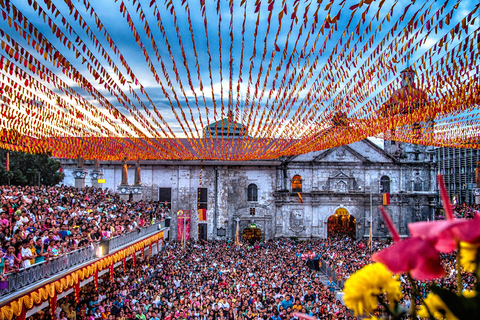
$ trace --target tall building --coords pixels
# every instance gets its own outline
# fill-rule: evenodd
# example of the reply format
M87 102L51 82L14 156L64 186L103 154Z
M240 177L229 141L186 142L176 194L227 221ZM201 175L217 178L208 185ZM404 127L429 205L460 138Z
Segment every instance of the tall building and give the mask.
M453 202L462 203L462 202L471 203L475 203L475 197L473 193L476 183L476 174L477 162L480 162L480 149L465 149L446 147L440 147L435 150L437 166L437 172L443 175L446 187Z

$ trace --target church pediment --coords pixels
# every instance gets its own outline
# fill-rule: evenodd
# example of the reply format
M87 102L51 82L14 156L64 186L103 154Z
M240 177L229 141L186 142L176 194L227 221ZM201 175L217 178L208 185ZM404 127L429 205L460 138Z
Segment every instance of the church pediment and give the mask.
M348 175L341 171L339 173L335 174L332 178L342 179L346 179L351 178Z
M368 139L366 139L344 146L333 148L327 150L311 152L295 156L290 161L299 162L332 162L339 163L337 162L356 163L381 162L383 163L388 162L390 163L395 162L395 159Z
M313 160L319 162L350 162L348 163L354 162L361 163L369 160L359 154L348 146L343 146L341 147L333 148L326 151Z
M388 162L390 163L395 161L395 159L387 153L381 148L369 140L365 139L348 145L350 148L370 161L375 162Z

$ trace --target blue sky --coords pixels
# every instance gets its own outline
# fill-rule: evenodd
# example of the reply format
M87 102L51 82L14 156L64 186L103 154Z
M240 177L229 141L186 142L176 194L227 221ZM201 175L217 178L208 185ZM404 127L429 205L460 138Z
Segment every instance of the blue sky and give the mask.
M89 3L106 28L99 32L83 1L72 0L73 4L123 75L127 74L119 58L112 51L106 40L104 30L109 34L162 117L178 137L189 135L196 136L195 124L201 129L199 118L206 124L208 107L208 123L226 116L229 105L235 110L237 121L241 121L260 136L302 135L309 127L290 121L298 111L300 117L314 107L318 108L317 119L322 120L328 114L321 112L327 108L334 109L338 103L331 101L356 93L345 83L361 68L368 69L361 65L409 6L404 20L394 34L399 34L410 18L416 13L428 12L427 17L434 16L444 1L373 1L365 15L365 22L360 29L361 35L371 20L370 36L381 23L382 29L376 33L372 46L360 60L359 54L369 37L357 43L358 35L351 43L348 54L355 44L354 56L358 59L356 67L348 63L345 67L349 73L345 81L338 81L336 90L315 92L313 86L329 57L338 58L338 52L331 54L335 44L342 40L342 47L367 8L366 4L357 9L347 32L346 27L356 1L245 1L243 5L238 1L232 1L232 10L226 0L217 1L205 0L206 33L199 0L191 1L92 1ZM11 1L68 59L112 104L148 135L164 135L146 129L106 90L93 77L79 58L58 41L43 18L25 1ZM407 55L410 64L418 63L417 59L436 43L451 27L468 15L477 3L470 0L463 0L454 10L455 1L450 1L439 17L454 9L450 25L434 34L430 34L423 45L413 52L399 57L405 59L394 64L399 71L405 68ZM47 13L64 31L62 16L74 27L74 33L68 35L69 40L81 39L113 79L118 80L113 71L75 20L64 1L51 1L61 13L57 16ZM154 128L162 121L153 111L153 106L135 83L119 85L130 101ZM161 84L165 86L171 105L147 64L145 57L135 40L130 27L120 11L122 4L126 7L157 73ZM97 101L79 87L77 83L46 62L47 66L87 100L108 114ZM398 73L391 72L367 100L351 106L350 113L357 111L391 82L400 87ZM325 41L329 28L323 36L319 31L327 15L327 5L331 10L331 18L340 13L336 31ZM159 51L159 61L153 49L137 10L139 3ZM278 88L283 76L296 80L299 76L306 88ZM26 42L2 19L0 28L22 45ZM153 115L153 122L128 90L129 84ZM275 48L274 41L279 25L279 13L285 8L287 13L283 17ZM390 22L379 23L374 16L383 2L378 15L381 22L390 11ZM290 112L275 118L273 110L283 107ZM317 27L310 33L315 12L319 6ZM190 15L197 56L195 55L188 19ZM299 74L304 66L312 66L317 58L311 73ZM190 127L184 133L173 112L176 112L185 128ZM273 133L265 130L272 122L278 129ZM170 85L163 74L160 60L164 64L166 73L171 81ZM386 50L387 45L400 37L390 37L381 50ZM310 91L316 103L304 102ZM298 23L290 19L296 5ZM161 18L160 23L154 13L154 6L158 7ZM471 32L479 27L478 17L470 28ZM433 65L444 53L431 56ZM256 43L253 36L258 18L259 22ZM25 45L34 56L44 61L32 48ZM301 27L303 32L294 51L295 43ZM45 1L39 1L37 5L47 11ZM325 42L326 50L322 55L318 53ZM263 111L269 116L260 123ZM319 121L320 126L328 127L330 123ZM296 130L289 131L284 128L295 125ZM414 43L427 34L425 29ZM268 24L269 6L272 12L271 20ZM245 33L241 33L245 13ZM233 56L232 69L229 64L231 51ZM203 93L197 74L199 74L203 84ZM274 102L277 92L282 99ZM260 91L254 92L258 80ZM184 50L187 69L182 54L182 46ZM164 27L165 37L161 33L160 26ZM419 22L414 32L422 28ZM242 77L238 78L242 62ZM319 36L315 49L312 45ZM344 70L333 70L336 75ZM291 56L292 64L286 68ZM232 30L233 42L229 39ZM262 61L264 49L267 53ZM207 51L207 33L209 42Z

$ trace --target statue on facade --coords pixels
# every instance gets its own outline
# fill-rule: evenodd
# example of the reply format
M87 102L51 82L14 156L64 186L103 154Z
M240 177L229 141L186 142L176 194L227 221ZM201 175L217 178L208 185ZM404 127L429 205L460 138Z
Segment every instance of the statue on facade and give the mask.
M80 156L78 156L77 159L77 168L80 169L84 169L84 159Z
M94 171L100 171L100 162L98 158L95 158L94 161Z
M137 159L137 161L135 167L135 174L134 185L141 185L141 174L140 159Z
M122 163L122 178L121 185L128 185L128 176L127 172L128 170L127 157L124 157L121 163Z

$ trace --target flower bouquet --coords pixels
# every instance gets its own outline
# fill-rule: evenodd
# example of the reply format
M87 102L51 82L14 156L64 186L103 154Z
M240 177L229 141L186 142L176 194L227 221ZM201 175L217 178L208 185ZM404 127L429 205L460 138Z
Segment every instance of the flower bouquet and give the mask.
M472 219L455 219L454 215L442 177L439 174L438 179L446 220L427 222L412 223L408 225L411 235L408 239L401 239L390 217L382 206L380 208L382 215L394 241L391 246L374 254L371 259L375 262L354 273L346 282L344 288L344 301L346 306L353 310L356 316L364 315L374 319L403 319L408 317L413 318L432 319L480 319L480 297L477 293L478 280L480 275L480 214L476 213ZM440 261L440 254L450 254L456 252L456 292L431 282L427 285L428 295L423 295L419 281L430 281L444 277L446 273ZM462 281L462 272L472 272L476 278L474 291L465 290ZM403 296L400 276L405 277L405 286L409 288L410 299L406 298L407 303L401 303Z

